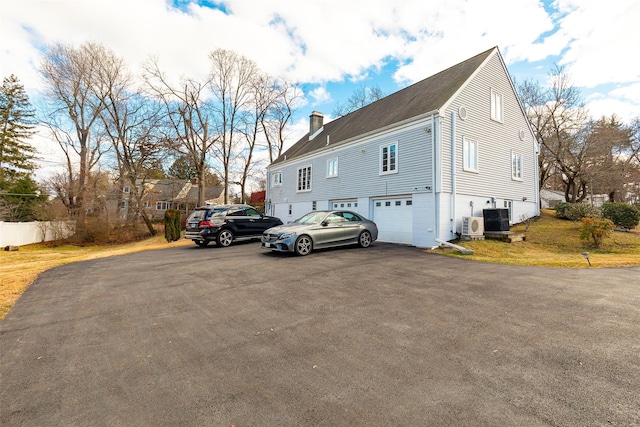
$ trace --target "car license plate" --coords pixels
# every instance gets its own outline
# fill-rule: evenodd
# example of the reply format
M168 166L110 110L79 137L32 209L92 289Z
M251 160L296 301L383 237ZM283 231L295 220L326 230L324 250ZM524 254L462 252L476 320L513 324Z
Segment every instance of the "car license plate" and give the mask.
M264 242L263 246L267 248L271 247L271 244L268 242Z

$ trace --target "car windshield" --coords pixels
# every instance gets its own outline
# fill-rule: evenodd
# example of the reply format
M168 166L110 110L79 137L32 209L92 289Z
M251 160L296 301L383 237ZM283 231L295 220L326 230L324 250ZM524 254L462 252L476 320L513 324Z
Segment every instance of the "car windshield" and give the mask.
M327 214L327 212L310 212L297 220L294 222L301 224L316 224L321 222L326 218Z

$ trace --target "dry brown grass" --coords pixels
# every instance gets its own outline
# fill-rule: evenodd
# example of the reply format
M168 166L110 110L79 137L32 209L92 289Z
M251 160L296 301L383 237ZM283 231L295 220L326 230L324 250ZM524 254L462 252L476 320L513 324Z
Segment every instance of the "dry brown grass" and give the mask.
M82 247L72 246L50 247L46 245L38 244L22 246L18 251L0 251L0 320L4 318L6 314L13 306L22 293L37 277L41 273L51 268L74 262L144 251L193 244L191 241L183 239L168 244L162 235L136 242L112 246L94 246Z
M495 240L471 241L462 241L457 244L466 248L474 250L474 255L462 255L456 251L434 250L438 252L480 261L518 265L557 267L590 267L582 252L588 252L592 267L615 267L640 265L640 227L630 232L614 232L610 238L605 239L604 244L600 249L591 248L588 243L580 238L581 223L556 219L553 211L543 211L541 217L530 225L529 230L525 232L525 226L521 224L512 227L512 231L524 233L527 239L521 242L507 243Z

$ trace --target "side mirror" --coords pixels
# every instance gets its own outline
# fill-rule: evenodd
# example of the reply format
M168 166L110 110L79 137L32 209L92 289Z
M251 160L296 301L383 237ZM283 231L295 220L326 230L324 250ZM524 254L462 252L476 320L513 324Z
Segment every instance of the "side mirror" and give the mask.
M321 225L321 226L325 227L328 226L328 222L326 220L322 222Z

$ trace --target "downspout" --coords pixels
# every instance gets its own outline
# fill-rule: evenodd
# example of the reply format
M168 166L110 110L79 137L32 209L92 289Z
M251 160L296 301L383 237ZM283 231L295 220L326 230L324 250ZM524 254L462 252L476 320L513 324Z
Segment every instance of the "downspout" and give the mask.
M538 143L534 136L534 165L535 175L536 179L534 180L535 186L534 184L534 189L536 200L536 216L540 216L540 195L539 178L540 180L539 171L539 161L538 163L540 149Z
M458 250L461 254L466 255L473 255L474 251L471 249L465 248L461 246L445 241L438 239L435 240L440 244L437 246L435 246L431 249L435 249L441 246L445 246Z
M270 212L272 211L272 207L270 201L270 194L271 190L270 185L271 182L270 177L270 170L268 166L267 168L266 174L265 197L265 214L268 215L272 216L274 215Z
M435 240L438 241L439 239L439 215L438 202L436 194L436 170L437 166L436 151L436 142L437 140L436 135L435 116L433 113L431 116L431 125L432 133L431 131L432 147L432 196L433 202L434 216Z
M456 187L456 183L457 179L456 174L456 125L455 112L451 112L451 184L452 188L451 205L451 210L452 232L454 236L457 231L456 201L457 194Z

